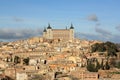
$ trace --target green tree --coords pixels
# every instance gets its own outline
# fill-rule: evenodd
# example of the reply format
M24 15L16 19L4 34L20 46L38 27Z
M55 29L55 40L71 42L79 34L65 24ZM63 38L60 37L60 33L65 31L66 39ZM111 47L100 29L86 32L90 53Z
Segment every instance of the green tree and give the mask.
M107 50L106 49L104 45L104 43L100 43L102 44L99 44L97 51L99 52L103 52Z
M101 66L99 62L98 61L97 59L96 62L96 73L101 67Z
M91 61L89 62L88 62L87 66L87 70L91 72L95 72L95 66Z
M96 52L99 46L99 44L97 43L91 46L92 50L92 52Z
M118 48L117 47L114 43L107 41L105 44L105 45L107 52L107 56L117 56L116 52L118 52Z
M105 70L109 70L110 68L110 64L109 66L108 61L106 61L105 68L104 66Z
M87 70L91 72L98 72L98 71L101 67L101 66L97 59L90 59L92 60L88 60L87 63Z
M103 71L104 69L103 58L100 66Z

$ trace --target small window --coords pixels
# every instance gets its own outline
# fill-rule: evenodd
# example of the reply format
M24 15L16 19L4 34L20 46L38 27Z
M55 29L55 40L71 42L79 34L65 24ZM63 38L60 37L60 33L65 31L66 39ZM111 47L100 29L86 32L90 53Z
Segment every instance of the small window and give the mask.
M22 69L25 70L25 68Z
M40 69L39 66L36 68Z

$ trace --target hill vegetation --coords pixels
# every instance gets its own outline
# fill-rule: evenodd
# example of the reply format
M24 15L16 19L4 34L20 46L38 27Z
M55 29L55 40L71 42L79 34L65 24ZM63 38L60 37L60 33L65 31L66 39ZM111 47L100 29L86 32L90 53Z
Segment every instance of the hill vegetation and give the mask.
M107 52L107 56L117 56L116 52L119 52L117 45L111 42L108 41L104 43L97 43L91 46L91 51L94 52Z
M89 60L87 60L87 70L91 72L98 72L99 69L105 70L109 70L111 66L113 66L117 68L120 68L120 62L118 61L117 63L114 59L111 63L108 62L110 58L108 57L113 57L113 56L117 57L117 52L119 52L120 45L107 41L108 42L102 43L96 43L91 46L91 51L92 53L97 52L103 52L103 56L104 54L106 56L106 60L108 60L104 63L106 64L103 64L103 59L101 63L98 62L97 58L93 58Z

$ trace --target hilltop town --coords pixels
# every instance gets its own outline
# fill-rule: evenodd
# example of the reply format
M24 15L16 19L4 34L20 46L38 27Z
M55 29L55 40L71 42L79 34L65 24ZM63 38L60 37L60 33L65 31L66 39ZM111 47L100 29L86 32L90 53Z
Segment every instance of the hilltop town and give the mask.
M113 63L115 66L115 62L120 61L120 52L118 51L116 52L116 56L112 56L108 57L107 55L107 51L93 51L92 45L97 44L101 44L105 42L103 42L95 40L87 40L74 38L74 28L72 24L71 25L69 29L53 29L49 24L46 30L45 28L43 32L43 37L34 37L27 39L23 40L19 40L11 42L0 42L0 80L119 80L120 78L120 64L116 66L118 67L113 66ZM95 67L95 70L92 68Z

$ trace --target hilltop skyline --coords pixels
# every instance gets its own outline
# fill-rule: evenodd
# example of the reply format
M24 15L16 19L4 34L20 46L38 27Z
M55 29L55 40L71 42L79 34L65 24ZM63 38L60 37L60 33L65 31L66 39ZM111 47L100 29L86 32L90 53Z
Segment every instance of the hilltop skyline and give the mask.
M75 28L76 36L77 37L79 37L83 39L95 40L110 41L118 43L120 43L120 15L119 17L120 12L119 10L120 4L119 6L120 1L118 0L115 1L111 0L86 0L40 0L18 0L1 0L0 3L0 40L7 41L11 40L22 39L41 35L42 33L43 28L48 26L48 23L50 23L51 27L56 28L64 28L68 27L69 28L71 24L72 23Z

